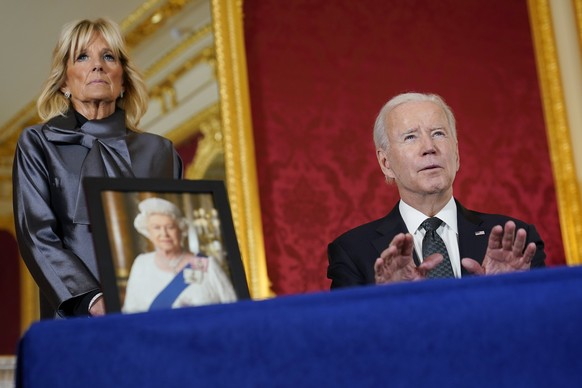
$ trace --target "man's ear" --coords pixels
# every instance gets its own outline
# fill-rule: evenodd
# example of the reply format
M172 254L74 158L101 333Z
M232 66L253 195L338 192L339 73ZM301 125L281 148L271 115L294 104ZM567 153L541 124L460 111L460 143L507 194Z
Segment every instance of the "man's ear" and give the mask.
M386 178L390 178L394 179L395 177L391 168L390 162L386 151L380 148L379 147L376 151L377 159L383 173Z

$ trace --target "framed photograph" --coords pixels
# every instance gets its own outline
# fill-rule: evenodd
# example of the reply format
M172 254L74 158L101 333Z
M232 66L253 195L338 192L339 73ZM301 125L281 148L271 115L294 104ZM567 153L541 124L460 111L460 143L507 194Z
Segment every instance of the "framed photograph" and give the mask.
M231 302L250 298L246 277L236 237L225 186L222 181L125 178L85 178L84 185L87 197L97 263L107 312L130 313Z

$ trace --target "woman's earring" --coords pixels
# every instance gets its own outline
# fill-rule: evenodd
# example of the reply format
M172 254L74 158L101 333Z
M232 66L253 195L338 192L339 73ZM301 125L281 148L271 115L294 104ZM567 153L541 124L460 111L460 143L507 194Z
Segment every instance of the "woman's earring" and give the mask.
M71 95L71 92L70 91L66 91L64 94L65 98L70 99Z
M118 98L123 98L124 96L124 91L122 90L120 94L120 97Z

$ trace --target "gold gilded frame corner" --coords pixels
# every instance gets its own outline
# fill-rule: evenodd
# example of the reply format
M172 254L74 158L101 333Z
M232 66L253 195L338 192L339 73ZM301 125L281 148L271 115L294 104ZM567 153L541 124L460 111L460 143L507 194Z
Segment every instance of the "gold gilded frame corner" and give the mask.
M550 10L549 0L528 0L528 7L533 38L545 120L552 167L556 189L559 216L567 265L575 265L582 264L582 210L581 199L576 174L570 134L566 112L557 53Z
M267 271L260 208L249 97L242 16L242 0L212 0L212 10L220 99L224 141L224 152L227 187L237 236L248 279L251 296L255 299L262 299L272 296Z

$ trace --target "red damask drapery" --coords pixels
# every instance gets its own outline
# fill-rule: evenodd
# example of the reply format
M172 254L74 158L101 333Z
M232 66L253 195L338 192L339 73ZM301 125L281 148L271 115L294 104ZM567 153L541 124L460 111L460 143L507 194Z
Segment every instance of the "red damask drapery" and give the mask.
M20 287L19 283L20 259L16 241L11 231L5 230L0 230L0 247L2 247L2 254L0 258L0 302L2 306L3 316L0 320L0 355L15 354L17 349L17 343L20 337Z
M404 2L393 0L296 0L289 2L274 0L244 0L244 21L249 83L267 264L273 291L280 295L328 289L326 247L333 238L352 227L386 214L398 200L396 189L385 184L376 160L371 134L374 119L381 106L393 95L406 91L434 92L443 96L457 115L461 165L453 192L467 207L486 212L509 214L535 224L545 242L549 265L560 265L565 263L556 201L526 2L498 0L421 0Z

